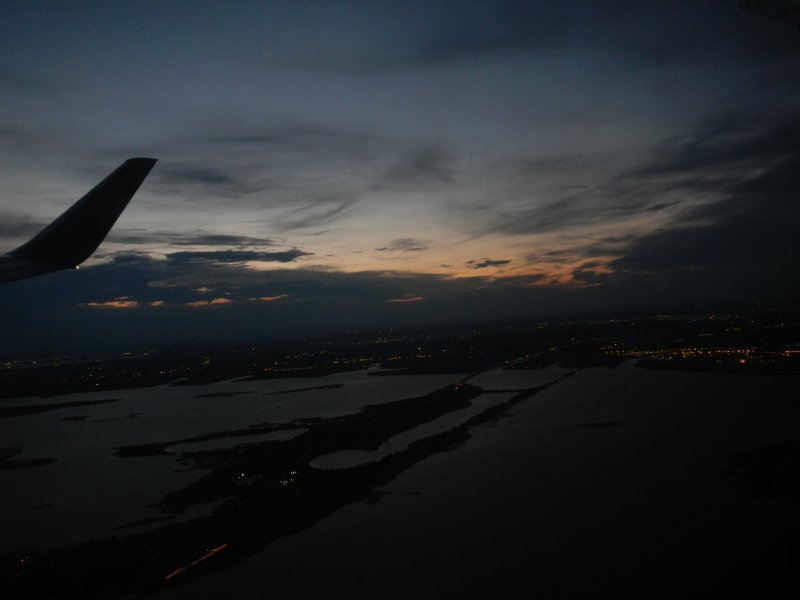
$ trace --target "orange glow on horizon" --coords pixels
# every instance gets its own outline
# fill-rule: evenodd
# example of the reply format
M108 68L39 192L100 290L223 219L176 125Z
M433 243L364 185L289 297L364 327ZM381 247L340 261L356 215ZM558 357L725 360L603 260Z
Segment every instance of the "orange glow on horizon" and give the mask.
M91 302L84 304L89 307L98 308L121 309L126 309L138 307L140 305L138 302L130 300L130 301L113 301L103 302L105 303Z
M227 298L222 297L218 297L210 300L204 300L185 303L184 302L183 306L192 307L200 307L217 306L229 304L233 302L233 301Z
M112 309L129 309L138 307L141 303L127 296L122 297L118 297L105 302L92 302L84 303L83 305L91 308Z
M251 301L269 302L273 302L281 300L287 298L289 294L281 294L283 295L255 297L249 298L247 299Z
M424 300L424 296L408 294L402 298L393 299L387 300L387 303L408 303L419 302Z
M133 309L144 307L156 307L169 306L164 300L157 300L146 302L141 302L128 297L124 297L102 302L91 302L79 304L78 306L100 309L114 309L118 310Z

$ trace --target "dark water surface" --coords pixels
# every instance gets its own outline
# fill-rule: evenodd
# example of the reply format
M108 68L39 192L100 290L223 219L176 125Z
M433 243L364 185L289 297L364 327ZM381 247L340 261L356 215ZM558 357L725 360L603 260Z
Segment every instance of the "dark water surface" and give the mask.
M459 405L365 445L322 444L320 452L306 455L313 472L339 474L389 462L435 439L447 442L416 453L366 494L359 493L290 534L270 538L233 561L236 533L198 568L186 567L203 549L186 549L187 560L163 566L167 576L175 565L186 569L166 585L131 586L127 593L149 592L163 598L232 597L434 597L485 593L500 597L635 593L651 597L688 591L768 593L794 572L794 557L778 549L800 531L800 400L797 378L648 371L627 364L614 370L584 369L561 379L571 370L495 371L470 378L471 394ZM165 523L186 522L207 514L225 498L186 506L183 512L167 512L152 504L198 480L208 469L189 469L183 454L296 439L325 424L348 424L361 407L422 396L463 379L457 375L376 377L360 372L303 380L224 382L208 386L162 387L101 394L77 394L45 401L73 403L61 410L33 411L0 421L1 446L11 450L0 461L49 459L53 462L0 470L2 550L13 556L99 538L159 530ZM522 398L517 391L555 382L552 386ZM19 399L3 406L46 403ZM114 403L76 405L114 397Z

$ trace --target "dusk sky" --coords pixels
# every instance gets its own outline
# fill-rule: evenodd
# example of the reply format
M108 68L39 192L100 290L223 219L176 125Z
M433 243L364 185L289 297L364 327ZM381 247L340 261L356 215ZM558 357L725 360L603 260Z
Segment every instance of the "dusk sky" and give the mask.
M128 157L147 156L160 160L99 250L82 268L0 286L0 355L6 358L95 347L263 339L353 329L459 324L645 309L659 310L719 303L797 301L800 290L800 16L747 11L734 1L680 2L573 1L231 2L140 0L122 2L33 1L0 3L0 251L7 252L24 242Z

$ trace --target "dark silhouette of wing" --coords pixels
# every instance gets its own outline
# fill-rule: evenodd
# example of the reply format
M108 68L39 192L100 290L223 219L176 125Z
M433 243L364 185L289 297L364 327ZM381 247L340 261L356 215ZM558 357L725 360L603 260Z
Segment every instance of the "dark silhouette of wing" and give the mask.
M149 158L133 158L126 161L31 240L0 259L0 282L11 281L63 269L74 268L88 258L98 247L156 162Z

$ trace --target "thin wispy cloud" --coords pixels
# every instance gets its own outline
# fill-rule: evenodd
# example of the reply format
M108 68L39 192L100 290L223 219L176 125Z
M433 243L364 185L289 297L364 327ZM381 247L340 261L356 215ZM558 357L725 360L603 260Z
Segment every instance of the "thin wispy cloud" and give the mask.
M243 250L174 252L167 255L167 260L172 263L242 263L252 261L286 263L293 262L302 257L313 254L297 249L292 249L284 251L264 252Z
M144 229L128 229L121 228L110 231L107 241L117 244L122 244L130 246L142 245L161 246L214 246L242 248L247 247L269 247L279 245L280 241L270 238L231 234L205 232L201 231L188 233L167 231L151 231Z
M258 238L250 236L223 234L195 234L182 236L178 239L172 239L169 243L176 246L235 246L239 247L256 246L274 246L279 243L269 238Z
M300 216L290 218L282 220L274 224L275 229L282 232L317 227L330 224L346 215L346 211L355 203L354 199L337 203L327 208L318 207L298 209L295 213L300 213Z
M375 248L375 251L382 252L417 252L429 249L430 241L426 240L420 240L412 238L399 238L393 240L386 246Z
M402 298L395 298L385 301L390 304L401 304L421 302L425 299L422 295L409 294L405 294Z

